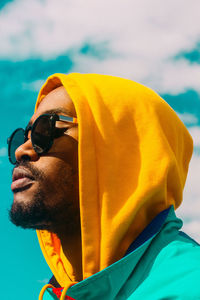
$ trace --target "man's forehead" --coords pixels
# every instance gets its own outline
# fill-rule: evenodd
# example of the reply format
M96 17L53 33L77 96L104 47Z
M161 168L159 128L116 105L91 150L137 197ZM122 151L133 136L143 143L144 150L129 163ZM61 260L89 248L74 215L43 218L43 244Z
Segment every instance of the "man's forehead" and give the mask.
M63 86L62 86L53 90L43 98L37 109L37 112L42 113L43 113L48 110L58 109L63 108L63 113L65 109L68 113L74 114L75 113L75 109L72 101L67 92Z
M76 117L76 113L74 105L71 99L67 93L64 87L63 86L58 88L57 88L44 97L31 119L30 123L33 123L36 118L45 113L50 114L54 113L58 114L62 114L67 116Z

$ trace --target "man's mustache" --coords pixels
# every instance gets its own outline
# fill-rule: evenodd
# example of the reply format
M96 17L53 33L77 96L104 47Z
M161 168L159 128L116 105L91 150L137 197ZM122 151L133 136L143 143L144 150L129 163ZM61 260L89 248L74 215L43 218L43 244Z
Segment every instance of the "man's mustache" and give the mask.
M21 160L19 163L18 161L12 171L12 176L14 171L14 170L19 167L23 168L29 172L35 181L36 180L41 180L45 178L45 174L37 168L30 163L29 161Z

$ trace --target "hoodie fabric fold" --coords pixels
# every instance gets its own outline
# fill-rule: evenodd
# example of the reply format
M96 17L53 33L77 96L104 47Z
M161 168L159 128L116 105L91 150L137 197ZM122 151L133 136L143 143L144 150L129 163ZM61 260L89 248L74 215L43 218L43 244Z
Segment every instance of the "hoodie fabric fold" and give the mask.
M51 91L60 86L64 86L74 104L77 115L79 139L78 143L80 212L81 222L83 280L115 263L124 256L131 244L154 218L161 212L173 205L175 209L181 204L183 191L193 147L191 137L183 124L172 109L160 96L150 89L130 80L105 75L72 73L68 75L56 74L50 76L40 91L36 105L36 109L44 97ZM63 253L60 241L56 235L44 230L37 231L39 242L45 258L57 281L63 287L70 285L73 281L73 266L69 267L69 263Z

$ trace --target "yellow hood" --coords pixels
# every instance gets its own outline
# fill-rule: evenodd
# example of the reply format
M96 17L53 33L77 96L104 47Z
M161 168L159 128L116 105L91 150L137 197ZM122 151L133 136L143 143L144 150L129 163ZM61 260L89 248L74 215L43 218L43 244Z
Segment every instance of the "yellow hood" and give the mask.
M86 278L103 269L122 257L131 243L158 213L172 205L176 208L180 205L189 163L192 153L192 140L186 128L169 105L152 90L132 81L111 76L91 74L80 74L74 73L69 75L57 74L50 76L40 91L36 107L49 92L59 86L63 85L72 99L77 113L79 136L79 183L82 248L82 259L83 277ZM61 286L67 286L71 281L73 268L64 256L60 242L56 235L45 231L41 230L37 232L41 248L48 264L57 280Z

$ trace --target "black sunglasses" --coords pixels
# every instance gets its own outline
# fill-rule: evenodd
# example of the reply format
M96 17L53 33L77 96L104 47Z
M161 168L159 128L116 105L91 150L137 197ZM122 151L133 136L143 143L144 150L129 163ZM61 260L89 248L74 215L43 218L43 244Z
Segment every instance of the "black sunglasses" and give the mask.
M56 121L63 121L69 123L76 123L75 118L61 115L53 114L43 114L36 119L32 126L28 125L25 129L21 128L16 129L8 139L7 141L8 145L8 155L9 159L12 164L16 164L15 152L17 148L28 140L28 134L31 129L31 139L32 145L36 153L40 154L47 153L52 146L54 139L59 137L63 135L67 128L55 128Z

